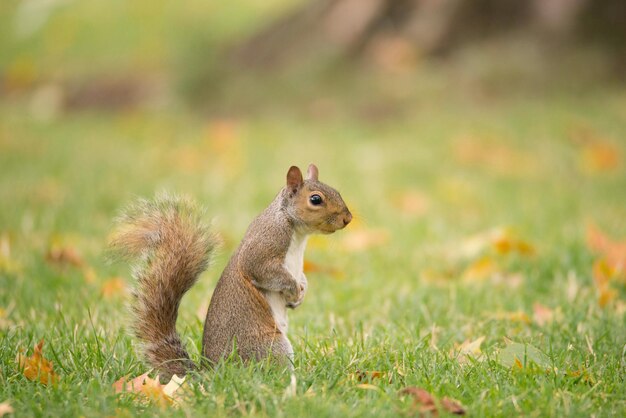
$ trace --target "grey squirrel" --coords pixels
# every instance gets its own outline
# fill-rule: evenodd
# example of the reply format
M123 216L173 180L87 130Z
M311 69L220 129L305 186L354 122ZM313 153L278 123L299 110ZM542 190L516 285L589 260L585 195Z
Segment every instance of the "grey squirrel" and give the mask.
M250 224L242 241L224 270L212 295L204 326L202 354L210 364L231 353L234 347L242 360L263 359L269 357L288 364L293 355L293 348L287 337L287 308L297 308L303 301L307 288L307 280L303 272L303 258L308 236L314 233L330 234L350 224L352 216L338 191L319 181L317 166L310 164L305 181L299 168L293 165L288 171L285 185L266 209ZM141 200L126 210L120 217L110 244L112 249L122 256L138 262L133 271L136 282L132 305L132 328L142 347L143 354L149 364L158 370L162 378L169 379L173 374L182 375L195 368L176 330L178 310L183 295L191 288L208 265L219 240L201 220L195 205L186 199L163 196L152 201Z

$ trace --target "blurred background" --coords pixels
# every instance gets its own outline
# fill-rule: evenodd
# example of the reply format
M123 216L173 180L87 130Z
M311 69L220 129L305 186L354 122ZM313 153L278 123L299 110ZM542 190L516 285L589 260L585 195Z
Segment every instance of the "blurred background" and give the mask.
M366 301L381 289L377 279L393 265L398 288L405 280L458 278L480 258L463 259L464 250L446 245L478 234L485 239L514 235L539 247L550 268L506 259L506 269L531 269L535 289L544 288L556 262L592 274L584 234L589 224L620 237L626 234L624 153L626 128L626 3L622 0L253 0L162 2L143 0L3 0L0 5L0 216L5 268L36 272L64 289L70 279L47 265L71 263L76 252L104 278L115 273L100 262L113 214L136 195L149 196L161 188L189 194L207 205L226 241L226 257L253 218L282 186L288 166L318 163L321 178L339 189L357 216L345 240L312 241L312 259L319 263L340 263L335 269L370 278L374 291L360 295ZM473 277L492 277L499 268L479 263ZM102 283L79 268L75 274L99 287ZM343 259L333 258L328 246L353 254ZM22 291L29 294L36 283L23 284ZM347 295L357 283L345 283Z

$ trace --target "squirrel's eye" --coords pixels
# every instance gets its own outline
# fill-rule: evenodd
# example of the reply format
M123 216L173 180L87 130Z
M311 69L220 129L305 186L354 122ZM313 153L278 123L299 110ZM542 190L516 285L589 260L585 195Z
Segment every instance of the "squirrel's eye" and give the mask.
M317 206L317 205L321 205L323 201L321 196L317 194L314 194L310 196L309 200L311 204Z

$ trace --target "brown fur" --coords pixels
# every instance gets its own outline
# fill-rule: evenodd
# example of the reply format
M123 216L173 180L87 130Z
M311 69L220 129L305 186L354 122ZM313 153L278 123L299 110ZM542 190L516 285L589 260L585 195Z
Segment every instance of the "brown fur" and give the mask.
M271 356L284 361L292 356L292 347L283 330L277 324L268 298L270 294L280 295L283 307L295 308L302 302L306 288L306 279L301 271L296 278L286 267L286 256L295 234L330 233L342 228L350 222L352 216L337 191L318 181L318 169L311 164L306 181L297 167L291 167L288 173L286 185L267 208L251 223L242 241L223 272L214 291L206 317L203 340L203 355L212 364L235 350L241 359L261 359ZM193 213L188 202L166 198L154 202L142 201L122 217L121 228L111 244L127 255L140 256L146 260L135 272L138 283L135 302L133 306L135 335L143 342L148 362L166 375L181 374L194 367L176 332L175 326L178 308L182 296L195 282L199 274L205 269L216 240ZM323 204L315 206L309 201L311 194L319 194L323 199Z

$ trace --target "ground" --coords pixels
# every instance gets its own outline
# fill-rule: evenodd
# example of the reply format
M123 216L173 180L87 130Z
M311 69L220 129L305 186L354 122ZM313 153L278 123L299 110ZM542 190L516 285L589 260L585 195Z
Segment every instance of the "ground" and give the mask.
M626 412L626 302L625 276L619 270L626 233L626 88L613 85L504 94L506 86L477 91L426 70L419 78L402 75L343 91L334 86L276 102L256 91L270 105L206 114L173 104L128 109L72 111L43 117L31 100L18 95L0 100L0 402L8 402L18 416L135 416L140 413L174 416L416 416L412 397L398 393L406 387L424 388L438 398L458 399L470 416L623 416ZM178 327L193 358L199 358L203 314L218 276L251 220L278 193L290 164L305 166L312 161L320 167L320 179L338 188L355 216L353 224L336 234L311 239L306 254L309 289L304 305L291 312L289 335L295 350L295 376L260 365L243 366L231 361L186 379L178 405L161 405L131 394L116 395L111 385L123 376L136 376L148 370L136 353L128 328L126 305L131 280L127 266L106 262L105 247L115 213L135 197L166 190L190 195L207 208L207 217L225 242L214 263L182 302ZM15 361L21 349L27 357L43 338L43 356L52 361L59 382L46 385L27 379ZM368 88L385 94L369 97Z

